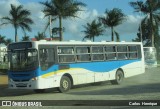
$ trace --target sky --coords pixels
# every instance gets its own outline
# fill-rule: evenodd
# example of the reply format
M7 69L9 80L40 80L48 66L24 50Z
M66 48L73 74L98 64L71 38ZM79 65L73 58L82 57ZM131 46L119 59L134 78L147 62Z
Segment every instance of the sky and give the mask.
M120 35L120 40L123 41L131 41L137 37L137 33L140 22L144 16L140 13L135 13L133 8L129 5L129 2L134 1L136 0L77 0L86 4L87 6L82 9L85 10L78 13L79 18L72 18L65 20L63 20L63 27L65 28L65 32L63 33L64 39L65 41L72 40L76 40L81 41L85 35L82 31L84 31L84 29L83 25L85 25L95 19L99 16L103 16L106 9L110 10L114 8L118 8L122 10L123 13L127 16L125 21L120 25L114 28ZM4 17L5 16L9 16L10 4L21 5L23 5L25 9L29 10L31 13L31 18L33 19L34 23L31 27L32 28L32 32L26 32L29 37L32 38L39 32L45 31L44 30L47 19L44 15L42 11L44 7L43 6L40 2L44 2L47 0L0 0L0 18ZM11 38L14 42L14 29L12 25L6 25L0 27L0 35L5 36L7 37L5 38ZM104 34L95 38L96 41L102 41L100 40L110 41L111 39L111 32L110 28L106 28L105 30L106 30ZM19 27L18 34L19 40L21 40L24 35L24 34L20 28ZM58 27L58 21L57 19L54 23L53 21L52 27ZM49 37L49 30L46 31L46 36ZM0 24L2 23L0 20Z

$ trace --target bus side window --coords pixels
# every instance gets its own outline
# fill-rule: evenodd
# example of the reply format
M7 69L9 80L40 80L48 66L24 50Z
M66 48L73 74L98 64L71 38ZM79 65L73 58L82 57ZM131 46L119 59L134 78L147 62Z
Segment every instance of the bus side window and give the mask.
M80 46L76 47L76 53L77 61L80 62L86 62L91 61L90 48L91 47L87 47Z
M104 53L103 46L92 46L92 60L95 61L103 61L104 59Z
M40 55L40 62L41 68L42 70L46 70L50 67L55 63L54 54L54 49L50 48L44 48L46 49L42 48L44 49L40 49L39 53Z
M117 60L116 53L110 53L106 54L106 59L109 60Z
M138 59L141 59L142 58L141 47L142 46L138 45L137 46L138 57L137 55Z
M128 46L129 59L136 59L138 57L137 52L137 47L135 46Z
M60 46L62 47L58 47L58 52L57 50L58 54L58 61L61 63L68 63L76 61L75 60L74 51L74 47L70 46L66 47L68 46Z
M122 46L117 46L117 50L118 58L119 60L128 59L127 52L127 46L125 45L120 45Z
M105 47L106 56L106 60L117 60L116 51L116 46L114 45L109 46L111 45Z

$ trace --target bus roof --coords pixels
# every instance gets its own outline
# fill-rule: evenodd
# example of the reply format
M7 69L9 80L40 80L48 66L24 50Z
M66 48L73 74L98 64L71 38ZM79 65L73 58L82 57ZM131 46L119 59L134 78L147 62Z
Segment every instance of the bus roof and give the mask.
M86 45L84 46L88 45L88 46L92 45L96 45L96 46L100 45L104 46L102 45L116 45L114 44L119 45L124 45L122 44L127 45L141 45L142 47L142 43L140 42L108 42L104 41L98 42L84 41L86 42L82 41L72 41L74 40L70 41L60 41L62 42L58 41L46 41L42 40L44 41L28 41L20 42L12 43L8 45L8 50L15 49L30 48L30 47L33 48L38 48L39 45L53 45L64 46L62 45L69 46L79 45L81 46Z
M70 40L72 41L60 41L62 42L58 41L33 41L32 43L38 44L42 44L51 45L49 44L58 45L83 45L83 44L87 45L96 44L100 45L109 44L143 44L140 42L108 42L104 41L98 42L84 41L76 41Z

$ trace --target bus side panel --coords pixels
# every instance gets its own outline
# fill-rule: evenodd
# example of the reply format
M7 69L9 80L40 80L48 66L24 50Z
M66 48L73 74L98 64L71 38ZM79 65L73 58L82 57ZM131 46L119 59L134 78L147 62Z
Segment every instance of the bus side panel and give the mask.
M123 69L125 78L133 76L144 73L144 71L142 65L142 61L140 60L141 61L134 62L126 65L121 68Z
M52 75L54 76L44 77L40 77L38 84L38 87L41 89L48 88L59 87L60 86L60 82L61 76L60 76Z
M44 83L40 82L42 83L40 84L49 88L52 87L59 87L61 78L63 75L67 74L71 75L71 76L73 80L73 85L83 84L87 83L91 83L96 82L110 80L114 80L115 78L116 73L117 69L122 68L122 69L124 72L124 76L127 77L128 77L139 74L144 73L143 71L142 73L142 61L137 59L138 60L122 60L116 61L98 62L94 62L90 63L88 62L84 63L80 63L68 64L70 68L64 69L59 70L58 65L55 68L54 66L47 70L48 71L43 71L41 75L43 76L41 77L46 79L46 82Z
M117 69L111 71L109 71L108 75L109 73L109 79L107 80L114 80L115 78L116 73Z

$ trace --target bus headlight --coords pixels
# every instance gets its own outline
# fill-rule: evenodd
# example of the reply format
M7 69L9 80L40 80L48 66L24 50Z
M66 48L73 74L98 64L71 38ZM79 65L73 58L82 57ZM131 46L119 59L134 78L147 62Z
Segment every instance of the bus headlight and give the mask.
M37 80L37 77L35 77L30 80L34 80L33 81Z

